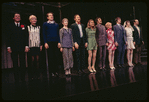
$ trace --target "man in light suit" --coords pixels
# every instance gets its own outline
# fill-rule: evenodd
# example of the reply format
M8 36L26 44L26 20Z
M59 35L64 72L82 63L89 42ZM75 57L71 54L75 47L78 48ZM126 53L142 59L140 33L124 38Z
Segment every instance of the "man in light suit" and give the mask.
M83 24L80 22L81 20L80 16L77 14L74 16L75 24L74 22L71 26L73 38L73 40L75 43L75 50L76 48L75 52L77 61L76 65L77 63L78 70L78 74L85 73L83 69L85 68L85 48L86 48L88 44L87 45L87 40L85 28L84 24Z
M133 35L135 44L134 58L135 65L136 64L141 64L141 56L140 58L141 54L141 45L145 43L144 42L142 38L142 33L141 35L140 27L137 25L139 25L139 21L136 19L135 18L133 22L134 22L133 30L134 29Z
M117 53L118 51L117 56L117 63L118 67L121 67L119 68L124 67L124 62L125 48L127 44L127 42L126 33L124 28L121 24L121 19L122 18L118 17L114 20L116 21L116 25L113 26L114 32L114 38L116 46L118 46L117 49Z
M106 52L106 46L108 41L107 40L107 35L106 31L105 26L101 25L102 23L102 19L99 17L97 17L96 20L97 23L96 28L96 38L98 49L99 53L98 51L98 57L99 55L98 59L99 57L98 62L98 66L100 69L104 69L105 71L105 66Z

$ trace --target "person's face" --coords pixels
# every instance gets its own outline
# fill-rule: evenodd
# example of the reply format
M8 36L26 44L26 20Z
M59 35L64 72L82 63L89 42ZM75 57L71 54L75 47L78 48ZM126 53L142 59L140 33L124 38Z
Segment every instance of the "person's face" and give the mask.
M130 26L130 22L127 22L127 26Z
M138 25L139 25L139 21L137 20L135 20L135 24Z
M49 13L47 19L51 21L53 21L54 17L52 13Z
M90 21L90 25L92 28L95 24L94 23L94 21Z
M108 28L112 28L112 24L110 24L109 23Z
M78 15L77 14L74 20L77 22L80 22L81 20L80 16Z
M64 20L63 23L64 26L68 26L68 20Z
M102 24L102 19L100 17L98 20L99 24Z
M37 18L36 17L32 17L30 20L31 24L36 24L37 20Z
M121 24L121 20L120 17L117 21L118 24Z
M20 22L21 19L20 14L15 14L13 19L15 20L13 21Z

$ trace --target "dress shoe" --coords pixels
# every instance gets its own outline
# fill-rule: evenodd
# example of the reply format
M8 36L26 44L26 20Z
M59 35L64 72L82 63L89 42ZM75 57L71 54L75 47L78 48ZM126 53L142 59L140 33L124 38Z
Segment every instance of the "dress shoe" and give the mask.
M85 69L81 69L82 74L83 73L87 73L83 70Z
M137 65L142 65L141 62L138 62Z
M106 70L106 68L104 67L101 69Z
M97 73L96 72L96 71L94 67L92 67L93 72Z
M55 76L58 77L59 77L59 75L56 71Z
M121 68L123 67L119 64L118 63L117 67Z
M71 68L68 69L68 74L71 75Z
M124 65L122 63L121 67L124 68Z
M68 75L68 70L65 70L65 75Z
M103 67L99 67L100 71L102 68Z
M80 70L78 70L78 74L81 74L83 72Z
M93 72L96 73L96 70L94 68Z
M51 73L51 76L54 77L54 73Z
M93 73L92 72L94 71L90 68L92 67L88 67L89 72Z

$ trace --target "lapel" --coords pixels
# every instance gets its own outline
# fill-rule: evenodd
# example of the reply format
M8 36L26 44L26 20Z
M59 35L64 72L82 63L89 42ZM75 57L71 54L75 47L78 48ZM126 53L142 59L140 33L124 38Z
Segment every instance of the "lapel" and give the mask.
M119 29L122 30L122 26L121 25L119 26L118 24L116 24ZM120 26L121 26L121 27Z
M139 32L137 28L136 27L135 25L134 27L137 32L139 37ZM140 31L140 26L139 29Z
M82 32L84 36L83 29L83 24L81 22Z
M80 31L78 26L76 22L75 24L76 25L76 29L77 29L79 33L78 33L80 36ZM81 25L82 27L82 24ZM82 29L82 31L83 31L83 30Z
M79 28L77 24L75 23L76 28L79 30Z

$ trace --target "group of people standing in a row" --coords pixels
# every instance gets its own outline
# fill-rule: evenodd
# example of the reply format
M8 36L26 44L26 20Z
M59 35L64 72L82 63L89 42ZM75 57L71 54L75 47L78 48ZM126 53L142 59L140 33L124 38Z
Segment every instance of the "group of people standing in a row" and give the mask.
M63 26L60 30L58 24L54 20L54 16L52 12L48 12L47 15L48 22L44 22L42 29L40 26L36 25L37 19L36 15L30 15L29 19L31 23L28 27L20 22L21 18L19 13L14 13L14 23L10 24L7 39L8 37L8 41L7 48L8 52L11 53L13 64L15 72L15 80L19 80L18 77L19 73L18 60L18 55L19 55L22 80L25 78L25 67L25 52L29 52L30 56L32 60L32 66L39 68L39 53L42 49L43 45L47 49L48 59L48 63L49 71L53 77L54 75L58 76L58 63L57 65L58 57L58 52L59 48L62 53L65 73L67 75L71 74L71 69L73 66L73 58L72 51L75 51L76 59L76 64L78 69L78 73L84 73L85 63L85 47L88 51L88 68L90 72L96 72L95 66L97 49L99 50L98 57L99 59L97 63L100 69L105 69L105 66L106 50L110 51L108 57L109 61L109 66L111 69L115 69L114 64L114 55L116 48L118 52L117 57L117 61L118 67L123 67L124 61L125 48L127 45L127 57L129 66L133 66L132 61L133 53L133 49L136 49L135 56L135 63L141 62L140 53L141 55L141 44L144 44L143 40L140 33L141 33L140 29L138 26L139 22L136 18L133 22L134 22L133 28L130 24L130 21L125 21L123 27L121 24L121 20L120 16L115 19L116 23L113 27L114 31L112 29L112 23L108 22L104 25L102 25L102 19L99 17L96 18L97 25L95 26L94 20L90 19L87 24L87 26L85 29L85 25L81 23L81 18L77 13L74 17L75 23L72 24L70 28L68 28L68 19L64 18L62 21ZM32 72L36 72L35 70Z

